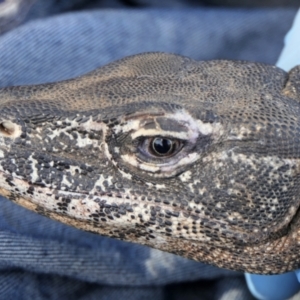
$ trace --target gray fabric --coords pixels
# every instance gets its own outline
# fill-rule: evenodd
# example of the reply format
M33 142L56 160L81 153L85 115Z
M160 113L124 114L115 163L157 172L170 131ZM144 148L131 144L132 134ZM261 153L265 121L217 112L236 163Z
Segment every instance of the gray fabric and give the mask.
M233 10L200 8L198 9L168 10L159 9L143 10L101 10L67 13L44 19L34 19L0 37L0 86L50 82L77 76L123 56L148 51L164 51L178 53L198 59L214 59L219 58L242 59L265 62L274 64L283 46L283 37L291 25L296 10ZM0 197L0 299L7 299L175 299L252 299L246 287L242 274L187 260L180 257L144 247L107 238L76 230L25 210Z
M27 16L32 4L36 1L34 0L0 0L0 34L1 34L12 29L22 23Z
M222 10L214 9L152 10L101 10L61 15L46 19L38 19L3 35L0 41L0 86L6 86L18 84L29 84L55 81L77 76L109 62L127 55L150 51L163 51L183 54L198 60L219 59L240 59L264 62L274 64L278 57L283 46L283 37L290 27L296 11L284 10Z

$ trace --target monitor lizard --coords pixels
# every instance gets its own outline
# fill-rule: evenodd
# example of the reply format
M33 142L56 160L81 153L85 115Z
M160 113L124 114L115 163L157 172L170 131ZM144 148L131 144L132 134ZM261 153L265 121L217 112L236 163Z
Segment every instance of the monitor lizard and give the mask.
M300 225L299 214L300 190L300 65L287 73L277 67L254 62L221 60L209 61L196 61L179 55L162 53L145 53L116 61L78 78L50 84L11 87L0 89L0 194L32 211L84 230L127 241L138 243L224 268L262 274L276 274L300 268Z

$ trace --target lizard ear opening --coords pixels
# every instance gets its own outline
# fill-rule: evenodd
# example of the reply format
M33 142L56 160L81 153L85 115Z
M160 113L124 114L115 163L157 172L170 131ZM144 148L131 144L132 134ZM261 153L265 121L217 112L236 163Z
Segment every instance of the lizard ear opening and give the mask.
M290 70L288 74L288 79L282 92L282 94L288 97L293 98L299 101L300 103L300 65L298 65Z
M4 121L0 123L0 133L6 136L12 136L15 131L15 124L10 121Z
M9 120L0 121L0 135L1 135L5 137L16 138L21 136L22 132L21 126Z

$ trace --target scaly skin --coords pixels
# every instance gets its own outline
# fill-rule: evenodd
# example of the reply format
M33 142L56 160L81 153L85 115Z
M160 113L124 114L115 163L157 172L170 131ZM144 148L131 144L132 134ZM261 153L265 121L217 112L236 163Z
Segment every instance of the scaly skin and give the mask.
M185 57L160 53L148 53L122 59L76 79L51 84L0 89L0 194L29 209L78 228L108 236L145 245L225 268L263 274L283 273L300 267L300 223L299 219L300 183L300 67L296 67L288 74L273 66L249 62L217 61L197 62Z

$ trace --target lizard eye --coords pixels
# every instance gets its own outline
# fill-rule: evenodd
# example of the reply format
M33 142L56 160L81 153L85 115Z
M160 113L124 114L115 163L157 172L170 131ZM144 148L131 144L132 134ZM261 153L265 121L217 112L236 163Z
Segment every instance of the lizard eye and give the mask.
M148 152L152 155L156 157L170 157L175 154L181 149L182 143L180 140L176 139L172 139L164 137L155 137L150 139L146 139L146 143L148 147Z

